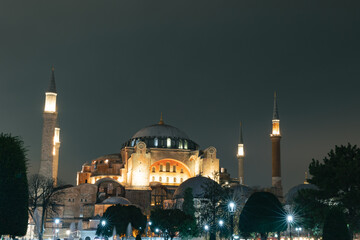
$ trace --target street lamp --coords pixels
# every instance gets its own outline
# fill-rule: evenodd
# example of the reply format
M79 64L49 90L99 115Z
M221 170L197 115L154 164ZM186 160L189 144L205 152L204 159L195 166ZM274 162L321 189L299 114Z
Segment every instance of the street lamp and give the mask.
M58 233L59 231L58 226L60 222L60 219L59 218L55 218L54 221L55 226L55 230L54 239L57 238L58 238Z
M104 220L103 221L102 219L101 224L103 227L106 225L106 221Z
M210 228L209 225L206 224L204 227L204 229L206 232L206 238L207 240L207 235Z
M299 232L303 230L302 229L301 227L298 227L294 229L297 231L298 235L299 238Z
M219 220L219 225L221 228L224 224L224 221L223 220Z
M230 215L231 225L230 229L231 227L231 239L233 239L233 228L234 230L233 222L234 214L236 210L236 206L235 202L231 201L228 204L228 208Z
M287 219L286 217L289 227L289 234L291 240L292 238L291 231L291 227L293 220L294 220L292 215L288 214L290 215L287 215Z

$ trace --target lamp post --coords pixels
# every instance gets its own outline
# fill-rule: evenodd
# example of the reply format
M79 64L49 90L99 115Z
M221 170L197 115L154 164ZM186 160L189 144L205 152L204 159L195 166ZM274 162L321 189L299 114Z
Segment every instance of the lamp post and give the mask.
M209 225L206 224L204 227L204 229L206 233L206 238L207 240L207 236L210 228Z
M55 218L54 220L55 228L54 236L54 240L59 237L58 236L59 231L58 226L60 222L60 219L59 218Z
M303 229L301 227L297 227L295 230L297 231L298 235L299 238L299 232Z
M287 215L287 220L289 227L289 235L291 240L292 240L291 230L291 226L293 221L293 216L291 215Z
M232 201L231 200L228 204L228 208L230 215L230 219L231 223L230 221L231 227L230 226L231 230L230 228L231 231L231 237L230 239L232 240L233 238L234 225L233 222L234 214L236 210L236 204Z

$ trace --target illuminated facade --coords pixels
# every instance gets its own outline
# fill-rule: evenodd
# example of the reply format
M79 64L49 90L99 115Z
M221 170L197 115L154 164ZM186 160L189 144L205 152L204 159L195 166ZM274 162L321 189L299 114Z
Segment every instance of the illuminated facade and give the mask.
M56 100L57 96L55 80L54 67L52 67L51 72L51 76L49 88L45 95L45 103L43 115L43 128L42 137L41 158L39 174L40 174L48 178L53 178L56 186L58 174L58 162L59 158L60 138L60 129L57 125L57 114Z
M143 207L144 209L149 210L151 206L162 205L164 200L172 198L173 194L178 186L183 182L190 178L200 175L219 181L216 176L219 171L219 160L216 156L216 148L210 147L201 152L198 145L193 141L182 131L175 127L165 124L161 117L160 123L146 127L135 133L133 137L124 143L119 153L107 155L101 157L94 160L89 164L84 164L81 171L77 175L77 185L88 183L96 184L100 181L107 180L109 184L106 189L99 189L99 195L103 192L105 197L114 196L124 197L132 203ZM115 184L119 185L121 189L117 194L109 194L110 189L113 189Z

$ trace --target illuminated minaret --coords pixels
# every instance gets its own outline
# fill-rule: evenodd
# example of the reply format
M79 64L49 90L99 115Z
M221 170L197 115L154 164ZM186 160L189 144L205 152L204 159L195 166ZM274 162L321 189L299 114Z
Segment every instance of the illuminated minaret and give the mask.
M57 110L56 101L57 95L56 88L54 71L54 67L52 67L51 72L51 76L49 88L45 95L45 105L43 115L43 130L42 135L41 158L40 167L39 174L40 174L48 178L53 178L56 186L58 171L59 148L60 146L60 129L57 124Z
M238 166L238 172L239 182L240 184L244 184L244 159L245 155L244 148L242 132L242 125L240 121L240 127L239 140L237 152Z
M272 143L272 187L277 188L282 195L281 171L280 150L280 142L281 138L280 129L280 121L278 112L276 91L274 94L274 106L273 111L272 128L272 132L270 136Z

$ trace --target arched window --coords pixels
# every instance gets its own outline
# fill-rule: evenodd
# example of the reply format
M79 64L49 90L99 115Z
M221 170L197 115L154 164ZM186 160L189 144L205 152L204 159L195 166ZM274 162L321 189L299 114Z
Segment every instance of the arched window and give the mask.
M132 148L135 144L135 139L133 139L131 143Z
M182 170L181 168L180 173L184 173L183 168Z
M180 182L182 183L183 182L183 178L180 178Z
M174 177L174 183L176 183L176 177Z
M152 172L155 173L155 167L152 167Z
M173 165L173 172L176 172L176 165Z
M184 140L184 149L188 149L188 144L187 140Z
M155 176L152 176L152 180L154 183L155 180Z
M163 165L160 165L160 172L163 172Z
M162 177L159 177L159 182L162 182Z
M171 139L169 138L167 138L167 147L170 148L171 146Z
M183 144L182 140L179 140L179 145L178 143L179 149L181 149L183 148Z
M158 139L156 138L154 138L154 146L157 147L158 145Z
M167 184L169 181L169 177L167 177L166 180Z
M166 164L166 172L170 172L170 163L168 161Z

